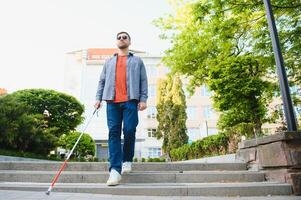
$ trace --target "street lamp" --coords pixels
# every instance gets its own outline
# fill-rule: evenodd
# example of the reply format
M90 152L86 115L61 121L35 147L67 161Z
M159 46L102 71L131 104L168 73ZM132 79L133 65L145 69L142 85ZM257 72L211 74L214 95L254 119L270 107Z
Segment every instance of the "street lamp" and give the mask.
M270 34L272 40L272 44L278 73L280 85L280 89L284 107L284 111L286 119L288 131L297 131L297 123L291 98L287 77L284 65L283 57L281 52L279 40L274 18L271 6L271 4L270 0L263 0L265 6L267 18Z

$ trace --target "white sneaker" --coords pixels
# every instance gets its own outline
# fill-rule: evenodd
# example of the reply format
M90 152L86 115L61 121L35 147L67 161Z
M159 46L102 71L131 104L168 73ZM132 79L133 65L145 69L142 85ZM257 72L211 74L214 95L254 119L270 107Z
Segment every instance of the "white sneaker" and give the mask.
M124 162L122 166L122 174L126 173L130 173L132 170L132 163L130 162Z
M111 169L110 175L108 180L107 181L107 186L114 186L119 184L121 180L122 177L121 176L115 169Z

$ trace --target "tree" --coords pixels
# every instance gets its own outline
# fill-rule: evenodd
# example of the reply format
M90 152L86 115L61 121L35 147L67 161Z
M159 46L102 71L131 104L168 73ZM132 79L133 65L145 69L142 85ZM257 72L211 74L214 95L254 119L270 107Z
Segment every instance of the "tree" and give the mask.
M166 65L171 67L172 71L181 73L190 79L190 90L205 83L213 93L214 107L223 113L218 123L223 128L249 123L254 125L254 133L260 133L262 124L267 121L267 107L272 98L275 88L275 66L269 33L262 0L248 2L243 0L203 0L195 2L179 1L174 2L176 10L175 14L155 21L156 25L164 31L161 37L172 41L172 47L166 51L166 56L162 59ZM282 48L290 80L300 85L301 69L300 33L301 29L301 3L294 0L274 0L272 3L280 35Z
M26 152L32 152L44 155L48 155L49 151L56 147L59 136L72 130L82 121L83 106L74 97L51 90L35 89L28 89L19 91L0 97L0 143L2 148L12 149L14 150ZM44 111L47 110L49 115L45 115Z
M24 90L20 90L11 94L16 98L16 100L25 104L29 107L31 113L36 114L46 114L47 125L49 128L53 128L57 129L54 134L59 137L61 135L75 129L83 120L82 114L84 110L84 106L74 97L63 93L52 90L42 89L26 89Z
M7 95L4 97L0 98L0 144L1 148L10 149L16 150L24 152L32 152L37 153L43 155L47 155L51 149L53 149L55 146L57 138L54 135L51 128L47 128L47 122L44 118L42 114L36 114L30 113L30 109L25 103L19 102L11 95Z
M95 143L93 139L89 134L85 133L84 133L81 138L77 146L74 151L75 156L78 157L84 157L88 155L90 155L94 156L95 154ZM79 132L73 131L75 132L71 132L67 135L62 135L59 140L59 145L65 149L71 151L71 150L76 142L81 133Z
M182 146L187 143L188 139L186 125L186 121L187 117L186 112L186 105L185 96L184 92L182 88L182 83L180 77L176 75L172 77L171 75L165 80L160 80L158 86L158 90L157 109L158 113L157 115L157 119L159 123L156 134L158 139L163 138L163 143L162 148L166 155L170 158L170 151L177 148Z
M223 112L220 117L218 126L222 129L225 129L229 127L234 127L240 124L244 124L246 123L253 126L255 134L260 135L261 133L261 127L263 123L267 121L266 115L268 108L268 104L272 98L274 88L272 83L262 78L264 75L264 71L259 67L260 63L252 57L246 56L238 56L233 58L229 58L219 62L215 67L210 70L209 77L210 81L207 82L210 89L214 91L213 99L214 103L214 107Z

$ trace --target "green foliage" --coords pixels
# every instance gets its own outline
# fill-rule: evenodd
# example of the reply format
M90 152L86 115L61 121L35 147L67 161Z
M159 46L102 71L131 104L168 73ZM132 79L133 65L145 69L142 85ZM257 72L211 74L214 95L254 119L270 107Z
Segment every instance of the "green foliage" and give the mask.
M61 135L75 129L83 120L82 114L84 110L84 106L74 97L63 93L52 90L42 89L24 89L26 90L21 90L13 93L12 95L18 100L16 101L22 102L28 106L31 113L39 114L43 114L46 109L49 113L49 117L45 118L47 121L47 126L50 128L56 128L55 134L59 137Z
M0 144L2 148L24 152L31 152L45 156L48 155L49 151L54 149L57 145L58 137L66 131L73 130L82 120L81 115L83 111L83 106L73 97L52 90L34 89L22 90L0 97ZM45 116L44 113L45 108L50 112L50 116Z
M176 161L194 159L211 156L222 155L228 153L234 153L228 151L228 146L230 139L231 138L229 134L224 133L220 133L216 135L209 136L200 140L196 141L191 144L186 144L183 146L179 148L171 150L170 154L172 161Z
M17 101L13 95L7 95L0 98L0 143L2 148L17 150L23 152L27 151L37 153L43 155L47 155L50 150L55 147L55 143L57 138L53 135L53 129L46 129L47 123L42 116L44 115L31 113L27 105L22 102Z
M158 86L158 97L157 101L158 103L156 107L158 112L157 116L158 124L156 135L158 139L163 138L163 142L162 149L168 158L171 150L179 147L187 143L188 139L186 125L186 121L187 117L186 112L186 106L185 95L182 89L182 83L180 78L177 74L174 77L168 76L167 80L160 80Z
M166 159L164 158L148 158L147 162L166 162Z
M260 134L262 124L267 121L266 117L268 105L273 97L274 85L270 82L263 79L264 69L260 69L260 63L249 56L236 56L238 57L229 58L219 62L209 73L210 81L207 82L210 89L214 91L213 99L215 108L220 111L223 111L219 120L219 127L222 129L235 126L241 123L249 123L254 124L254 129L256 134Z
M141 162L166 162L166 158L162 157L158 158L146 158L148 159L144 158L141 158ZM134 159L134 162L138 162L138 159Z
M96 146L95 142L92 137L88 134L84 133L82 136L73 153L75 156L76 157L83 158L88 156L92 156L92 158L95 154L95 146ZM67 135L62 135L59 140L59 145L63 148L70 151L73 147L81 133L74 131L76 132L72 132Z
M223 113L219 123L221 129L229 128L243 123L254 124L254 133L261 134L261 125L269 120L266 109L272 98L274 91L279 89L275 82L276 74L273 53L264 8L263 1L225 0L204 0L200 1L174 1L175 14L155 21L156 25L164 31L162 38L170 39L172 46L165 52L166 56L162 59L166 65L171 67L172 72L177 72L184 75L190 79L190 90L205 83L213 92L213 97L215 108ZM301 5L299 1L293 0L274 0L272 3L286 66L290 81L296 85L301 85L301 36Z

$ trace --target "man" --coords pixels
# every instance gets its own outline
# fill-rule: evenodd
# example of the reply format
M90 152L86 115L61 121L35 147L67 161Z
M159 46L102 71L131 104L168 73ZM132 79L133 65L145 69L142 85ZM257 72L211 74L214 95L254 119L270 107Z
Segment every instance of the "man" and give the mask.
M111 186L118 185L121 180L121 174L131 172L131 166L133 159L134 153L136 128L138 124L138 110L142 111L147 107L146 103L148 96L148 87L146 71L143 61L138 57L129 52L129 47L131 43L130 35L126 32L118 32L116 45L117 43L118 50L116 54L105 62L98 85L96 96L96 102L94 106L97 109L101 107L103 100L107 102L107 123L109 130L109 142L110 175L106 185ZM121 129L123 126L124 143L122 151L121 147Z

